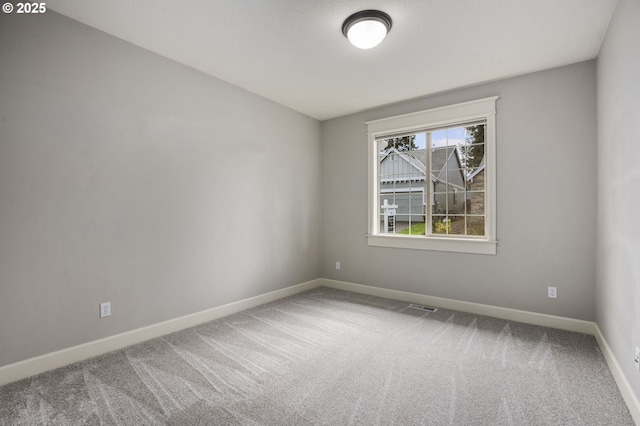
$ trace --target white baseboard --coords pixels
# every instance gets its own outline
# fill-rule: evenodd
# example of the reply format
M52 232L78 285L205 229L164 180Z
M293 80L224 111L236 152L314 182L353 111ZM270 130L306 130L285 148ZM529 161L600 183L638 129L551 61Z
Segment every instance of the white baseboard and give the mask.
M574 319L507 308L431 296L421 294L382 288L327 279L321 279L321 285L327 287L407 302L417 303L441 308L454 310L508 320L549 327L593 335L595 334L595 322Z
M635 423L640 426L640 403L609 346L596 323L592 322L525 311L430 296L419 294L333 280L321 279L321 285L327 287L364 294L426 305L509 320L588 334L594 336L598 344Z
M105 338L53 352L0 367L0 386L45 372L54 369L97 356L138 343L191 327L286 297L320 286L320 280L317 279L264 294L181 317Z
M632 417L637 425L640 425L640 403L631 386L621 368L616 358L596 323L594 336L597 342L622 395L622 396L626 403Z
M599 346L635 422L640 426L640 404L609 346L596 323L592 322L500 307L456 300L327 279L315 279L307 282L228 304L127 332L0 367L0 386L12 382L135 344L194 326L321 286L391 299L427 305L470 313L593 335Z

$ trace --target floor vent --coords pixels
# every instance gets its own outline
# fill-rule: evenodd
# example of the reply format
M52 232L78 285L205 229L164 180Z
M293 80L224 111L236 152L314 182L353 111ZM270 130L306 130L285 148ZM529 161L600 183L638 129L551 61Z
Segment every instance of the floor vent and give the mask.
M437 308L421 305L413 304L411 304L407 307L424 311L432 312L436 312L437 310Z

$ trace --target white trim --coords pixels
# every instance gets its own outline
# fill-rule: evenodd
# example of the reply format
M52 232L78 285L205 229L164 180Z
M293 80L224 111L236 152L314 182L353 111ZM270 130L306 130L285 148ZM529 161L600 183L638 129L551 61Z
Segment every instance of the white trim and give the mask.
M57 368L97 356L135 344L204 323L289 296L320 286L320 279L310 281L242 300L181 317L122 333L21 361L0 367L0 386Z
M415 303L481 315L513 321L593 335L595 331L595 323L593 322L514 309L438 297L415 293L370 286L328 279L321 279L321 285L326 287L406 302Z
M395 133L425 129L425 123L430 128L434 128L453 123L456 123L462 120L466 121L485 118L487 111L495 111L495 102L499 97L495 96L451 105L375 120L365 122L368 128L368 134L374 134L378 137L384 135L384 133Z
M640 425L640 403L618 362L615 356L610 348L597 324L595 324L595 331L594 336L609 367L618 387L634 421L638 425Z
M395 248L427 250L476 254L495 255L497 249L496 212L496 129L496 105L498 96L482 99L366 122L368 135L368 231L367 242L369 246ZM486 122L484 163L485 171L485 228L484 236L479 237L459 235L443 237L431 232L432 216L430 209L425 212L426 220L426 235L407 237L396 234L390 235L380 229L380 213L379 209L381 188L379 179L380 165L377 140L389 135L423 131L448 125L460 124L480 119ZM427 143L427 170L429 170L431 146L428 138ZM432 203L432 192L429 186L427 197ZM450 155L457 154L457 150L453 150ZM429 171L432 180L434 174Z
M380 232L379 219L379 212L378 208L379 202L379 196L375 193L380 190L379 185L373 177L379 175L380 167L380 162L378 157L377 146L375 139L371 140L372 136L370 134L367 139L368 151L368 200L369 204L368 211L368 229L370 234L377 234Z
M496 114L494 107L494 112L486 117L487 121L485 135L485 216L485 222L486 234L490 240L496 240L496 219L497 213L496 190L496 171L497 167L496 152Z
M396 248L426 250L432 250L436 251L491 255L496 255L497 249L497 241L489 241L485 239L457 238L454 237L416 236L393 234L394 235L377 234L379 235L368 235L368 245L376 247Z

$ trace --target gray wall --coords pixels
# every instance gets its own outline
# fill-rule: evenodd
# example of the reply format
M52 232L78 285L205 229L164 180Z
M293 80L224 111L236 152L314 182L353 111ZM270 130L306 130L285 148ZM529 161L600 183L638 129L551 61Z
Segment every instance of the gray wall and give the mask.
M594 61L587 62L406 102L323 122L323 229L324 234L322 272L323 277L368 285L587 320L594 320L596 192L596 66ZM367 247L367 142L365 121L486 97L499 95L497 122L497 220L498 254L493 256ZM558 286L558 300L547 299L547 286ZM341 270L335 270L335 261L341 261Z
M640 375L634 365L634 347L640 347L640 211L640 91L640 51L637 43L640 39L640 0L619 0L598 59L598 236L597 252L596 320L636 395L640 397Z
M188 314L317 278L320 274L320 123L306 116L48 11L45 15L0 15L0 366L12 362ZM112 317L98 319L98 303L112 301Z
M598 62L598 182L596 176L596 66L593 61L418 99L320 123L296 112L121 41L49 11L41 16L0 15L0 366L23 359L249 297L322 276L335 279L450 298L597 321L639 395L640 388L631 359L638 334L640 230L636 216L638 184L638 80L640 60L630 40L639 39L638 1L621 0ZM486 256L368 247L365 239L367 210L366 121L498 94L498 256ZM113 317L97 319L98 302L112 301ZM595 222L599 225L598 282L595 286ZM559 298L552 301L545 296L547 285L558 286ZM600 194L596 222L596 183ZM341 271L334 270L335 260L342 263ZM594 318L594 286L598 292Z

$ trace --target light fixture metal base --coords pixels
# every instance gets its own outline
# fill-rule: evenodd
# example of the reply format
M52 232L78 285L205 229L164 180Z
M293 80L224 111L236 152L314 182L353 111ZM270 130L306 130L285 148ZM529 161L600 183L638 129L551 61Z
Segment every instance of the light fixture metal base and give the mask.
M382 11L374 10L364 10L351 15L343 22L342 31L345 37L355 46L361 49L369 49L379 44L386 36L389 32L392 26L392 21L390 16Z

